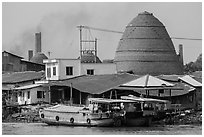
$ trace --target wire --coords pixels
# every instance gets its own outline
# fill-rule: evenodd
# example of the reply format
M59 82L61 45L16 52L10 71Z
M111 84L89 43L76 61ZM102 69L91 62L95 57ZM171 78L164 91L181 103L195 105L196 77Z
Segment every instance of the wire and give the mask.
M171 37L171 39L177 39L190 40L201 40L203 39L190 38L183 38L175 37Z
M90 29L95 30L107 32L118 33L123 34L124 32L112 30L105 29L92 27L86 26L78 26L76 27L81 27L85 29L89 29L90 31ZM171 39L175 39L188 40L195 40L199 41L203 39L193 38L189 38L175 37L171 37Z

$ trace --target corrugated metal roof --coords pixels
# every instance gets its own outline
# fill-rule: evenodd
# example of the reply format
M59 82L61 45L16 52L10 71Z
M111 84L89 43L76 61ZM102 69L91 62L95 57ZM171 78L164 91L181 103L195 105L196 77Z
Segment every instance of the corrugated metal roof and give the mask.
M156 77L154 77L150 75L147 75L143 76L137 79L121 85L121 86L136 87L161 87L168 86L172 86L175 84L172 84L163 80L160 79Z
M179 79L195 87L201 87L202 85L202 84L194 79L188 75L186 75L182 77L179 77Z
M52 81L51 80L50 85L55 86L53 85L60 86L70 86L72 82L72 87L82 92L84 92L94 94L98 94L102 93L122 84L130 81L135 79L139 77L140 76L128 74L108 74L106 75L86 75L69 79L61 81Z
M24 72L20 72L8 73L2 74L2 83L5 84L13 84L23 82L34 80L36 80L40 79L44 77L44 71L37 72L31 71L26 71Z
M15 88L13 89L17 90L21 90L33 88L41 86L43 84L32 84L30 85L23 86Z
M18 55L16 55L12 53L5 51L3 51L2 54L5 53L7 53L13 56L17 57L21 59L22 59L24 58Z

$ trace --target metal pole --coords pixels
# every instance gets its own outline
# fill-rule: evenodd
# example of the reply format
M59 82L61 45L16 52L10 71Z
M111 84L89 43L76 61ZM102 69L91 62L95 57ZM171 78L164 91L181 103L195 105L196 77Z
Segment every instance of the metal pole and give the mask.
M70 101L72 105L72 82L70 85Z
M79 91L80 103L81 106L81 92Z
M80 60L82 57L82 26L79 26L80 34Z
M112 91L111 89L110 96L110 100L112 97Z
M115 89L115 97L117 100L117 91Z
M49 85L48 87L49 99L49 104L51 104L51 87Z
M96 58L97 60L97 38L95 38L95 63L97 63L96 60L97 62Z

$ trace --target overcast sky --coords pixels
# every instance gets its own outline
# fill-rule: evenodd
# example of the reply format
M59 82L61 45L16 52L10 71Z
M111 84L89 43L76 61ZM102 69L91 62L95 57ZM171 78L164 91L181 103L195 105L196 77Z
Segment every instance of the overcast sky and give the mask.
M85 25L93 27L101 28L120 31L124 31L127 24L141 12L146 11L150 12L164 24L170 37L196 38L201 39L202 37L202 3L146 3L137 3L139 2L131 3L34 3L28 2L30 3L2 3L2 50L6 50L18 55L22 56L26 59L28 58L27 51L30 50L34 50L34 36L35 32L42 31L42 52L47 55L49 50L51 53L51 58L77 58L79 55L79 30L75 27L78 25ZM98 44L98 55L100 59L113 59L115 55L115 51L118 45L118 43L122 35L121 34L104 32L91 30L91 36L99 39ZM195 61L198 56L202 51L202 41L173 40L176 51L177 51L179 43L184 45L184 62L187 63L191 61ZM84 37L88 37L88 31L84 31Z

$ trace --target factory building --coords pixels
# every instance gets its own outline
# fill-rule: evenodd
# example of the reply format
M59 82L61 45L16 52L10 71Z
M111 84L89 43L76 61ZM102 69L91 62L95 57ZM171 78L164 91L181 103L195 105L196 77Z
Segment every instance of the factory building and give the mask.
M97 62L99 63L92 62L92 58L87 58L82 60L84 61L82 63L80 59L50 59L44 60L46 67L45 74L46 72L46 80L59 80L66 79L82 75L96 75L111 74L115 74L116 72L116 66L114 63L104 62Z
M2 52L2 71L3 73L10 72L14 72L31 71L40 71L45 70L45 65L43 63L43 59L48 59L46 55L45 54L41 52L41 33L36 33L35 36L35 52L36 50L34 57L33 55L33 51L31 50L28 51L28 60L26 60L22 57L9 52L5 51Z
M174 46L170 37L165 27L157 18L152 15L154 14L144 11L146 12L139 13L137 17L136 17L127 25L122 37L119 42L115 55L115 59L117 72L133 72L134 74L143 75L147 74L156 75L167 74L165 75L178 74L183 74L183 69L182 50L179 55L179 58L175 51ZM180 46L181 51L183 46Z

